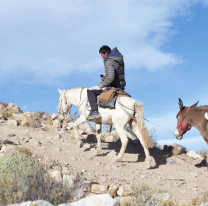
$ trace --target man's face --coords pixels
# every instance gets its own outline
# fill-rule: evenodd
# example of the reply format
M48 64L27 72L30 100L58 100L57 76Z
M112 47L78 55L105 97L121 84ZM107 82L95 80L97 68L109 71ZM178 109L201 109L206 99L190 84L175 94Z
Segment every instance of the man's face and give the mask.
M100 53L102 58L105 59L107 57L108 53L102 54L104 53Z

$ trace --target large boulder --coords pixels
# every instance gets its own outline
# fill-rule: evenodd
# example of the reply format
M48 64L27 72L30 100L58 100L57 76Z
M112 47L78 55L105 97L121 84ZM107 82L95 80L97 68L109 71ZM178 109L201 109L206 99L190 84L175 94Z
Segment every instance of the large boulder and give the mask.
M104 205L109 206L119 206L119 203L115 200L108 194L99 194L101 195L96 195L85 198L80 200L76 202L63 204L57 205L60 206L106 206Z
M23 112L19 109L21 108L16 105L12 103L7 104L9 105L3 110L12 110L16 113L21 113Z
M41 200L37 200L35 201L30 201L24 202L17 204L7 205L10 206L55 206L50 203L46 201Z
M18 124L18 122L16 120L12 119L11 120L7 120L5 123L5 124L13 126L17 126Z

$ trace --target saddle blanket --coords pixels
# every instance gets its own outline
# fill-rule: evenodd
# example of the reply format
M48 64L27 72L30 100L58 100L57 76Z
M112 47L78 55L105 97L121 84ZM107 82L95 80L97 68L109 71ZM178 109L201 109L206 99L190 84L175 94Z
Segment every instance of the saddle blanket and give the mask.
M115 107L115 103L118 96L121 95L126 95L130 97L130 95L128 93L121 89L115 88L109 87L111 88L108 88L102 92L100 96L99 97L98 102L97 104L102 107L107 108L113 108Z

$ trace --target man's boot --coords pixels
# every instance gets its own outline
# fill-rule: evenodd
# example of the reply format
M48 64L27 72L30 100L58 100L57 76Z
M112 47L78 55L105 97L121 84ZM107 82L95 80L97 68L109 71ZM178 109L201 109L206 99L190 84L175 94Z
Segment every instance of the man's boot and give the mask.
M96 111L91 111L90 113L90 117L89 115L88 120L91 120L96 119L101 117L101 116L98 110L94 110Z

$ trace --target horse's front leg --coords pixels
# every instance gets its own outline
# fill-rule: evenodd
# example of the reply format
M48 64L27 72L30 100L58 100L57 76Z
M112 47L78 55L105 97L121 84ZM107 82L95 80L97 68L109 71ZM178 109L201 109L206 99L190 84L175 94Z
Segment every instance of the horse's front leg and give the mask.
M95 153L92 155L101 155L102 154L101 141L101 136L102 128L102 124L96 124L96 131L97 145L97 149Z
M81 115L80 118L78 118L75 122L73 126L74 135L76 140L77 140L78 145L80 148L83 147L83 142L81 140L82 137L79 135L78 130L78 125L79 125L86 122L87 121L85 116L83 115Z

